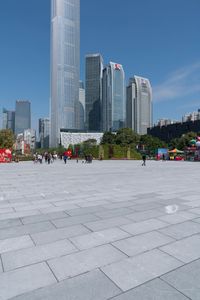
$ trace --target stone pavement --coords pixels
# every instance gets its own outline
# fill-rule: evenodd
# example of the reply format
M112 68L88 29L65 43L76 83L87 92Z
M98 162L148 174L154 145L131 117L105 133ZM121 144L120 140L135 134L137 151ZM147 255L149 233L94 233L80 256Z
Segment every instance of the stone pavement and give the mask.
M69 160L65 166L60 160L51 165L27 163L0 164L0 300L8 299L23 300L102 300L110 299L117 300L175 300L200 300L200 164L187 162L163 162L147 161L147 167L142 167L140 161L95 161L91 164L84 164Z

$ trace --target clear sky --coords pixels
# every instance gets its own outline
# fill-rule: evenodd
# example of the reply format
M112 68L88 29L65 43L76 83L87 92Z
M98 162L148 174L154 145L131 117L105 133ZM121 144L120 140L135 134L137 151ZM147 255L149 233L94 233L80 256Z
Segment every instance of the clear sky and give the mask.
M127 81L133 74L149 78L153 88L153 100L154 122L162 117L180 120L183 114L197 110L200 106L200 0L81 0L81 79L84 80L84 72L85 54L90 53L102 53L105 65L110 61L121 63L124 67ZM48 116L49 110L49 94L50 88L49 84L50 56L50 0L0 0L0 111L4 106L8 109L15 109L15 99L30 99L32 106L32 127L36 127L38 118Z

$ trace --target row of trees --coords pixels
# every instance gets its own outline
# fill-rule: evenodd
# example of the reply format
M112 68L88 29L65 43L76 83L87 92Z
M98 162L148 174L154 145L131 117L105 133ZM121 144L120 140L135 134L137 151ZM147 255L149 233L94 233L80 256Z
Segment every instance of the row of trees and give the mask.
M141 158L139 153L146 152L150 155L155 155L155 150L159 148L168 148L170 149L177 148L180 150L184 150L188 146L190 146L190 141L196 138L200 133L191 132L184 134L179 138L174 139L169 143L164 142L157 138L150 135L139 135L129 128L125 128L118 130L115 134L111 132L105 132L102 138L101 144L98 146L95 139L90 139L86 141L81 144L75 145L70 145L69 147L75 155L82 156L86 155L91 154L95 157L103 156L105 158L109 158L113 157L118 158L124 157L133 158ZM0 130L0 148L12 148L14 143L14 136L11 130ZM58 148L46 149L51 152L55 151L61 154L66 150L61 146ZM44 148L39 151L44 152Z

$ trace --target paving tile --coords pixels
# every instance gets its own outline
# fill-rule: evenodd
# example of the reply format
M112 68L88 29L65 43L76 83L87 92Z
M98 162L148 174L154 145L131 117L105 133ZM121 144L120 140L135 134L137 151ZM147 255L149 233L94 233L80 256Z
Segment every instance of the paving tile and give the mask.
M52 258L58 257L72 253L78 250L68 241L66 240L62 240L57 242L49 244L33 247L26 249L15 251L10 252L2 254L2 259L4 270L7 271L20 267L40 262L45 261Z
M77 208L77 205L72 205L74 204L68 205L69 204L61 206L59 207L57 207L43 208L39 210L44 214L47 214L57 212L64 211L68 209L72 209Z
M1 258L1 254L0 256L0 275L3 271L2 263Z
M158 217L163 215L164 213L160 211L155 209L156 210L149 210L140 212L136 212L129 215L127 215L127 217L136 222L138 222L154 218Z
M199 233L200 231L200 224L190 221L186 221L188 222L181 223L174 225L172 225L168 227L161 229L159 229L159 233L160 232L169 236L176 239L181 239L188 236Z
M157 202L151 201L153 202L139 204L135 204L135 205L131 207L134 211L138 212L142 211L151 210L158 208L160 208L162 205Z
M155 219L150 219L141 222L133 223L126 225L120 226L120 228L121 228L129 233L133 235L137 235L138 234L147 232L159 229L170 225L162 221Z
M91 249L82 251L78 253L71 254L57 259L49 260L48 262L52 270L58 279L62 280L66 278L75 276L102 266L106 265L124 258L126 256L116 249L110 245L104 245Z
M7 213L0 215L0 220L15 219L27 216L40 214L40 211L38 210L31 210L31 211L15 212L11 213Z
M101 211L104 210L105 210L105 208L101 206L97 205L97 206L88 207L84 208L78 208L70 210L66 210L66 213L71 216L76 216L81 215L88 214Z
M42 222L40 223L23 225L10 228L1 229L0 232L0 239L5 239L22 235L31 234L37 232L42 232L50 230L55 228L50 222L46 221L47 222Z
M38 245L55 242L56 241L64 239L71 237L80 235L85 234L90 232L92 232L82 225L75 225L69 227L51 230L50 231L42 232L34 234L31 234L31 236L35 243Z
M175 242L160 248L163 251L169 254L186 263L190 262L196 259L200 258L200 235L198 234Z
M45 263L42 263L30 266L13 271L8 272L0 274L0 299L3 300L10 299L14 297L23 293L29 292L42 287L50 285L56 282L56 280L52 273L48 267Z
M70 226L78 224L82 224L87 223L93 221L98 221L99 219L100 218L96 216L91 214L87 214L89 215L82 215L78 216L68 217L61 219L52 220L52 223L58 228Z
M129 256L134 256L138 254L155 248L172 242L175 240L161 234L157 232L150 232L144 234L129 238L124 239L120 241L114 242L113 245Z
M95 270L85 274L77 276L77 277L65 280L61 282L50 287L43 288L33 292L20 296L13 298L13 300L57 300L57 299L62 300L106 300L120 293L120 289L115 286L100 270Z
M191 220L197 218L197 215L184 211L180 211L182 212L178 212L173 214L169 214L164 216L158 217L158 219L168 223L171 224L183 223L184 222L188 220Z
M114 300L187 300L189 299L166 283L159 279L155 279L151 281L136 288L131 290L132 291L127 292L113 298L111 299Z
M95 213L95 215L99 217L104 219L105 218L113 218L117 216L120 216L127 215L133 212L134 211L128 208L117 208L119 209L106 210L98 212Z
M7 220L1 220L0 223L0 229L10 227L19 226L23 224L21 223L20 219L9 219Z
M26 248L34 246L34 244L30 237L31 236L25 235L23 236L12 238L1 240L0 241L0 253L2 253L15 250L20 249Z
M104 231L93 232L88 234L75 237L71 238L70 239L76 247L80 249L81 250L87 249L98 246L104 244L114 242L114 241L126 238L130 236L129 234L123 231L118 228L111 228L113 229L102 230Z
M100 201L91 202L93 201L88 202L80 203L79 202L79 206L85 208L83 207L87 208L85 207L90 207L99 205L102 206L106 204L109 204L109 201L105 201L104 200Z
M85 225L89 228L94 231L97 231L122 225L126 224L131 223L131 220L128 219L124 217L117 217L115 218L105 219L98 221L93 222L89 222Z
M132 258L128 258L101 268L104 273L119 287L124 291L126 291L130 289L140 285L146 282L162 275L168 272L181 266L181 262L170 256L156 249L142 254Z
M189 297L189 299L195 300L199 300L200 298L200 260L197 260L178 269L167 274L163 276L162 277L163 280L168 283L179 291L183 293L185 295Z
M5 208L0 208L0 214L10 213L15 212L13 208L9 207L11 208L7 208L3 207Z
M132 200L128 201L124 201L115 203L108 204L103 206L105 210L106 209L114 209L121 208L130 207L134 205L134 200L130 201Z
M41 222L51 220L62 218L68 217L66 216L68 215L64 212L54 212L56 213L43 214L32 216L25 217L21 218L23 224L28 224Z
M192 221L195 222L200 223L200 218L197 218Z
M189 210L189 212L194 213L192 214L200 215L200 208L198 207L199 208L194 208Z

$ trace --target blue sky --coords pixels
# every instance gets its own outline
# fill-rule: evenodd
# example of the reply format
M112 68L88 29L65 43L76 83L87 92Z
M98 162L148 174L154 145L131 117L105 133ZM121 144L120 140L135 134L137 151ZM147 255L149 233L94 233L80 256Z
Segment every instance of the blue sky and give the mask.
M200 1L196 0L145 0L141 1L135 0L81 0L81 79L84 79L84 58L86 54L98 52L102 54L105 64L111 61L123 64L127 80L134 75L144 76L150 79L153 89L154 122L159 118L165 117L180 120L182 115L200 108ZM29 99L32 104L32 122L34 128L39 117L48 116L49 108L49 88L50 17L50 0L7 0L0 3L0 111L3 107L14 109L16 99Z

